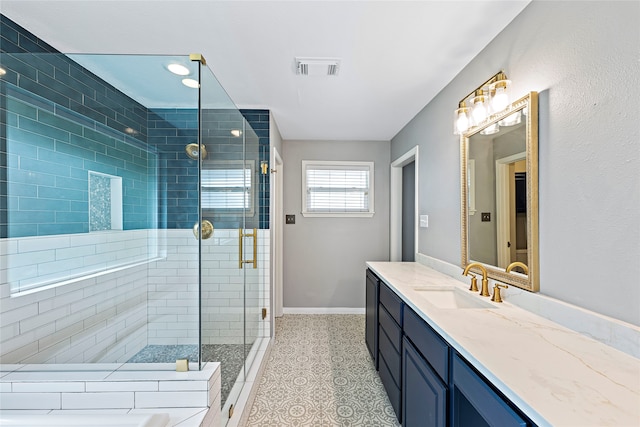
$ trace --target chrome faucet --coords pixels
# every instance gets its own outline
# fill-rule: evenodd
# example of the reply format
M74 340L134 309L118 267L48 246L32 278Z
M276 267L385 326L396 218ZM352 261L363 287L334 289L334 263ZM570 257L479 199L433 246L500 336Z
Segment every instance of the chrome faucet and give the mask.
M464 270L463 275L466 276L469 274L469 270L475 267L479 269L482 273L482 286L480 294L482 296L486 296L486 297L490 296L488 289L488 284L487 269L481 264L476 262L468 264ZM472 279L472 287L473 289L473 284L475 277L475 275ZM477 291L477 284L476 289Z

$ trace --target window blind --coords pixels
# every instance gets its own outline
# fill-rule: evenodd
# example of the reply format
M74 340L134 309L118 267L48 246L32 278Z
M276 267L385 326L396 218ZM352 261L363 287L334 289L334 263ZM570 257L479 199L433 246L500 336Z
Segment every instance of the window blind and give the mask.
M235 168L233 169L203 169L201 173L201 184L202 188L201 197L201 205L203 209L240 210L251 208L252 197L251 176L251 169L247 168Z
M373 164L367 163L350 163L346 162L332 163L322 164L307 163L304 168L305 186L305 200L303 210L308 213L369 213L373 210L370 196L372 192L370 176Z

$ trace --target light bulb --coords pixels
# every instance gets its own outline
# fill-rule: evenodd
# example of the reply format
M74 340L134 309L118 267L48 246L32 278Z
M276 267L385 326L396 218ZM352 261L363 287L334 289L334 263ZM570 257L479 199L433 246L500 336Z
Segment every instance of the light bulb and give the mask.
M494 113L497 113L502 111L508 107L510 100L510 95L511 81L506 79L505 75L501 73L499 76L497 81L490 85L490 93L492 94L491 101L491 106Z
M454 115L454 134L458 135L462 134L467 131L470 126L468 114L468 108L464 106L464 102L461 107L455 110Z
M509 103L508 96L506 92L505 88L497 88L495 94L492 99L492 107L494 112L499 112L503 110L507 107Z
M499 125L502 126L512 126L521 123L521 113L520 111L516 111L503 119L499 121Z
M493 125L488 126L480 132L480 134L485 135L491 135L499 132L500 129L498 123L491 124Z
M476 94L472 101L473 106L472 115L474 120L474 124L477 125L486 119L488 112L485 104L486 102L486 98L483 91L479 89Z

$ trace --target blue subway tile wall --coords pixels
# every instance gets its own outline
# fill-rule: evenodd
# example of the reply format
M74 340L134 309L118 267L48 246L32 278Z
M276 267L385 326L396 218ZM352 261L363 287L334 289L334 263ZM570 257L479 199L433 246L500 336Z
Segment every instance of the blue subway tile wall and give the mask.
M99 78L4 16L0 15L0 51L2 55L2 66L6 71L0 83L0 237L18 237L89 232L89 197L88 178L89 170L122 177L123 229L151 228L151 205L155 206L156 192L149 193L150 183L154 182L156 154L146 144L147 133L146 108Z
M269 119L269 110L261 109L241 109L240 111L253 130L258 140L258 153L259 163L265 162L269 163L270 159ZM271 166L270 164L266 175L259 174L259 198L258 227L261 229L269 229L270 187L270 172Z
M122 134L115 138L77 124L62 116L54 115L35 106L51 101L40 99L31 103L26 101L30 96L37 99L37 95L26 93L20 88L7 84L3 91L5 115L9 119L4 127L4 151L7 161L2 189L2 195L8 203L3 237L20 237L55 234L81 233L89 231L89 171L122 177L122 193L123 225L124 229L150 228L149 206L155 204L155 193L148 194L148 184L156 157L154 153ZM58 104L50 103L55 112L63 109ZM39 120L30 119L34 114Z
M196 109L150 109L147 114L148 132L148 144L154 146L159 155L158 172L158 220L160 228L177 229L191 228L198 220L198 162L189 158L185 152L186 145L197 141L198 133L198 115Z
M148 116L148 143L156 148L160 156L159 191L159 220L162 226L168 228L191 228L198 221L198 161L189 158L185 152L186 145L197 142L198 117L196 109L150 109ZM254 193L254 213L244 217L236 212L223 214L212 211L203 210L203 218L212 222L215 228L225 229L244 228L269 228L268 215L269 203L268 196L268 175L261 175L259 166L260 162L269 158L269 141L267 128L267 137L258 138L250 128L256 123L268 124L269 110L241 110L242 115L236 110L202 110L202 141L208 153L203 162L203 168L211 167L209 162L247 160L254 160L254 181L257 187ZM243 148L243 138L232 135L231 130L241 130L247 143Z
M0 237L17 237L52 234L83 233L89 231L89 201L88 172L92 171L123 177L123 229L152 228L191 228L198 218L198 164L185 155L185 145L197 141L198 115L195 109L148 109L73 61L4 16L0 14L0 39L1 65L7 72L0 81ZM237 215L224 215L204 211L203 215L219 228L269 228L269 175L260 174L260 162L269 162L269 110L254 110L206 110L202 114L203 141L212 160L238 160L244 155L255 162L255 214L244 221ZM244 149L241 140L230 133L231 129L242 129L248 145Z

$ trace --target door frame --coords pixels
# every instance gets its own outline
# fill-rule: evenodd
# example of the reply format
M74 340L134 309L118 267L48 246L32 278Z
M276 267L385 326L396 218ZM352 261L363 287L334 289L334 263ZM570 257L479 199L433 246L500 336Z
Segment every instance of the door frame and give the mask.
M511 261L510 248L506 246L510 239L510 191L509 164L526 159L526 152L521 152L495 160L496 182L496 233L497 255L497 266L501 268L506 268Z
M418 230L419 218L418 214L419 176L419 146L416 146L405 153L391 163L390 174L390 261L395 262L402 261L402 202L403 184L402 179L403 167L409 163L414 162L415 174L414 232L414 254L417 258L418 250Z

